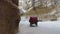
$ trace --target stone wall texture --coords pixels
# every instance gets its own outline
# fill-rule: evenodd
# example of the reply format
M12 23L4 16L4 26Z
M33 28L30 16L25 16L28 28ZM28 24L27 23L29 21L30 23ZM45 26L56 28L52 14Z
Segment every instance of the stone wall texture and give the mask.
M20 14L19 16L20 12L19 14L18 4L18 1L20 0L0 0L0 34L16 34L14 33L18 32L18 28L20 19Z

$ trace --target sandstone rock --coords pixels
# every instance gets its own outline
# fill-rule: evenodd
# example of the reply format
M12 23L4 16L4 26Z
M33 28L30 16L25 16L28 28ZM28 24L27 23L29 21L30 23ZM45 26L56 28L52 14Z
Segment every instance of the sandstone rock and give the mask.
M18 29L20 18L18 6L18 0L0 0L0 34L15 34L16 32L17 30L18 32Z

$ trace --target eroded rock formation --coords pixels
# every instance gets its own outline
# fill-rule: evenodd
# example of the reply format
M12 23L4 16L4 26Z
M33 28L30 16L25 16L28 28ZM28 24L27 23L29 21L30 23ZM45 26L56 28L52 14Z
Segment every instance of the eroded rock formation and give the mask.
M18 30L19 23L20 19L20 14L19 16L20 12L19 14L18 4L18 0L0 0L0 34L15 34Z

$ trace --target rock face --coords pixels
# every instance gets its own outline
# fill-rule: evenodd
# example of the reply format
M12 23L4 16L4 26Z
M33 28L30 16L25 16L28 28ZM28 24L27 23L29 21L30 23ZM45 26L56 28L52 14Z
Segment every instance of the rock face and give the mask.
M0 34L15 34L18 30L19 23L20 19L20 14L19 16L20 12L19 14L18 4L18 0L0 0Z

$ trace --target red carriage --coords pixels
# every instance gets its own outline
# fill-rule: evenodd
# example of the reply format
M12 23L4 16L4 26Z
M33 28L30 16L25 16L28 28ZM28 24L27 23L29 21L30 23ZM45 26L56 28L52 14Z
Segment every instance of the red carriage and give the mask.
M36 17L30 17L29 22L30 22L30 26L32 26L32 24L35 24L37 27L38 18Z

